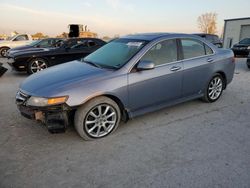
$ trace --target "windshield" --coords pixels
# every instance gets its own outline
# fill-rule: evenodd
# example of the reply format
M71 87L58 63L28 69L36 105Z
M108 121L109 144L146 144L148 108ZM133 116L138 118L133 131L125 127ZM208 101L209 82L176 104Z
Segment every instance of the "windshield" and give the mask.
M41 42L41 40L35 40L28 45L33 46Z
M83 61L93 63L101 67L112 68L117 69L121 67L127 63L136 53L146 45L147 41L142 40L128 39L117 39L105 45L101 48L84 58Z
M16 38L17 35L14 36L6 38L8 39L6 40L14 40L12 39Z
M250 38L246 38L242 40L238 43L241 44L250 44Z

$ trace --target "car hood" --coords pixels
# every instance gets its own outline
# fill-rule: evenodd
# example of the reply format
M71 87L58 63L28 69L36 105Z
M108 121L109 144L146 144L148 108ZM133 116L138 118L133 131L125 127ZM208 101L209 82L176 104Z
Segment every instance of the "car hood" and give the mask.
M5 40L1 40L0 43L1 46L2 44L11 42L12 41Z
M29 48L21 50L15 50L11 52L10 51L11 56L18 57L16 56L31 55L29 54L33 55L35 53L42 53L50 51L53 51L58 48L37 48L31 47L33 48Z
M112 70L98 68L80 61L76 60L74 61L55 66L49 68L40 72L34 74L25 79L20 86L20 89L25 93L32 96L49 97L56 96L60 93L72 89L72 85L79 87L79 85L84 85L97 79L103 79L105 75L109 75Z
M10 51L14 51L23 50L29 49L34 47L30 45L26 45L24 46L16 47L11 49Z

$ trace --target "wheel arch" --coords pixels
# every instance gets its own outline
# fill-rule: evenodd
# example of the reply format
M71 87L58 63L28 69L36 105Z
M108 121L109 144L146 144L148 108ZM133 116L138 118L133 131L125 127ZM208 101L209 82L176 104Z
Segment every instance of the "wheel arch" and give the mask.
M218 71L214 74L220 74L222 77L224 81L223 89L226 89L227 85L227 79L226 74L222 71Z
M32 60L39 59L45 60L48 64L49 66L49 62L48 58L45 57L33 56L29 58L28 62L31 62Z
M112 100L118 105L121 112L121 117L122 121L127 122L129 118L129 116L128 112L125 107L121 99L115 95L110 93L104 93L102 94L94 95L89 98L88 98L81 103L78 107L83 105L92 100L98 97L106 97Z
M3 48L5 48L12 49L8 46L2 46L1 45L0 50Z

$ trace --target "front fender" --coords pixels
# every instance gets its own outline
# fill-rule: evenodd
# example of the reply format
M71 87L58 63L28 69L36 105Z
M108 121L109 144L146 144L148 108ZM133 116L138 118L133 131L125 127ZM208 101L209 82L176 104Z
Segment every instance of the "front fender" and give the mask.
M65 92L61 95L68 95L69 97L67 103L70 107L74 107L79 106L96 97L106 95L113 96L119 99L124 106L126 108L127 108L128 100L127 75L123 75L115 78L111 78L103 80L98 80L94 82L96 83L90 83L86 85L84 83L73 88L68 90L68 92Z

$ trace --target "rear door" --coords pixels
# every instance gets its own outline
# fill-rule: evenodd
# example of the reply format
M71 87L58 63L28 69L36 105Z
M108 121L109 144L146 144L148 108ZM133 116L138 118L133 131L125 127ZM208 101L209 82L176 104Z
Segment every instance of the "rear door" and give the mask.
M156 105L160 105L166 103L175 101L181 97L182 77L182 72L183 66L181 61L178 61L177 44L176 39L171 39L160 42L151 48L141 59L153 62L155 64L155 68L151 70L139 71L134 70L128 74L129 89L128 87L129 95L129 103L131 111L135 111L152 106Z
M213 71L212 64L215 61L213 53L214 53L212 49L204 43L201 41L194 39L180 39L181 47L182 47L183 69L184 69L183 74L183 89L182 93L183 97L195 96L196 95L201 94L207 83L207 81L211 75Z

